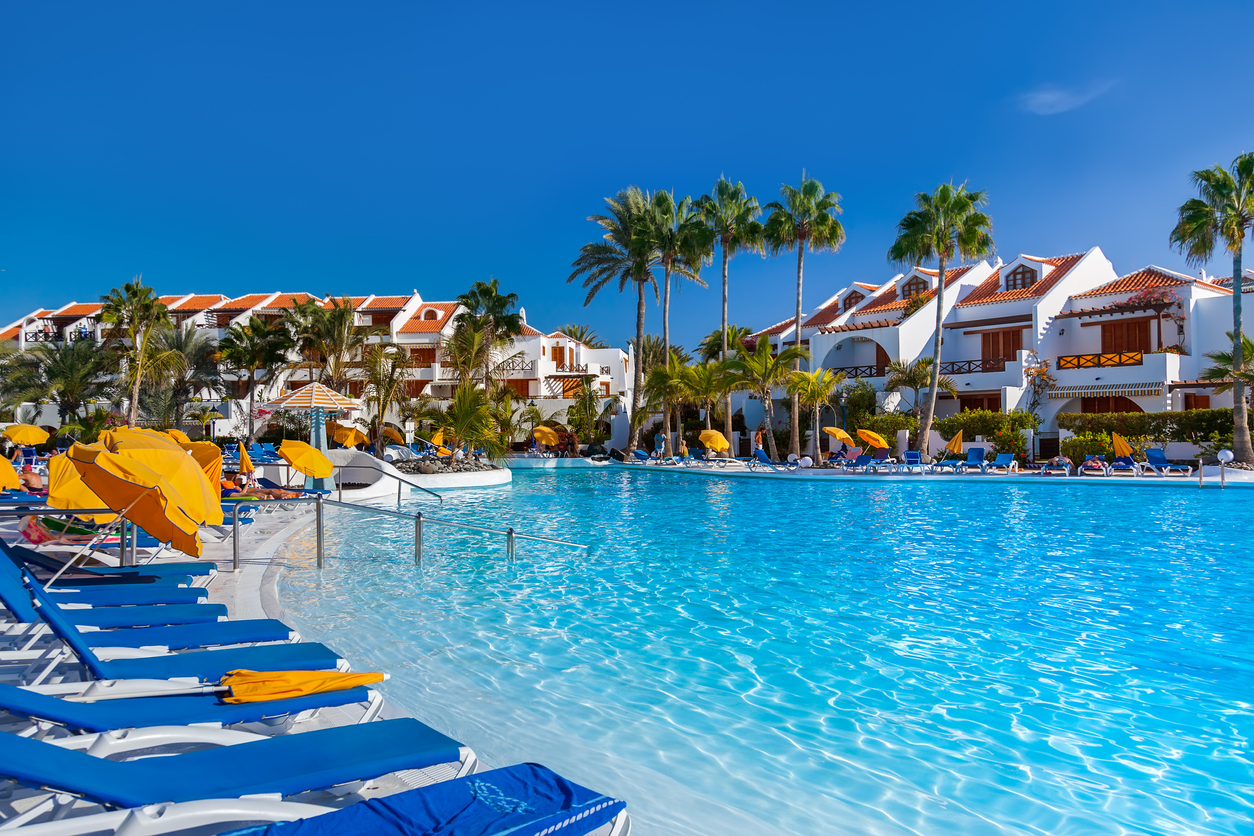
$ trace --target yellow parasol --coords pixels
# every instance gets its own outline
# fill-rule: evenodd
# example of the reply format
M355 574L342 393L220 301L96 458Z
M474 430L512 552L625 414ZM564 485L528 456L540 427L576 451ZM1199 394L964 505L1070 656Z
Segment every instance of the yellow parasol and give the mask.
M338 443L346 447L350 447L368 442L367 436L357 428L337 424L333 438Z
M17 474L10 461L0 457L0 489L7 490L24 490ZM90 506L93 507L101 507L99 506Z
M180 430L172 428L164 431L170 438L181 444L186 444L191 443L190 437Z
M282 442L278 451L280 456L294 469L307 476L322 478L331 476L333 469L332 463L319 450L304 442L289 439Z
M3 431L3 436L16 444L29 446L46 443L50 434L37 426L27 424L12 424Z
M443 444L443 432L444 431L440 430L435 433L430 440L431 444L438 447Z
M206 521L203 516L198 519L193 516L195 506L178 488L162 475L135 458L109 451L102 446L76 443L69 449L68 457L86 486L105 502L105 506L113 509L154 537L189 555L200 556L202 548L199 538L199 526ZM203 474L187 457L199 479L203 480Z
M285 699L353 688L383 681L385 677L382 673L368 672L303 671L260 672L245 670L236 670L223 677L217 688L229 690L229 696L222 697L223 702L235 704Z
M957 433L953 436L947 444L944 449L957 455L961 456L964 452L963 447L963 433L960 428Z
M891 449L891 445L880 435L870 430L858 429L856 434L868 443L874 445L878 448L887 448Z
M559 440L555 431L548 427L538 426L533 429L533 435L538 441L547 446L554 446L558 444Z
M49 491L47 503L51 507L63 509L85 509L110 507L83 482L76 468L66 455L57 455L49 460ZM102 514L100 515L75 515L82 519L103 524L110 523L117 519L115 514Z
M395 441L400 444L405 444L404 439L400 433L396 429L389 427L384 427L382 431L383 435Z
M837 441L848 444L855 444L854 439L843 429L832 427L823 427L822 431L830 436Z
M221 481L223 468L222 450L212 442L203 441L201 442L191 442L180 445L201 468L211 489L216 490Z
M239 473L255 473L255 467L250 458L241 441L239 444Z
M1123 437L1116 433L1112 433L1112 437L1114 448L1114 453L1116 457L1131 457L1133 454L1133 448Z
M121 428L117 430L101 432L99 443L108 451L137 460L166 479L178 489L189 506L187 510L191 518L213 525L220 525L224 521L220 501L220 489L216 482L211 484L200 464L181 446L163 433L149 430Z
M715 452L720 452L728 450L730 445L725 437L721 432L714 430L704 430L699 434L699 439L706 448Z

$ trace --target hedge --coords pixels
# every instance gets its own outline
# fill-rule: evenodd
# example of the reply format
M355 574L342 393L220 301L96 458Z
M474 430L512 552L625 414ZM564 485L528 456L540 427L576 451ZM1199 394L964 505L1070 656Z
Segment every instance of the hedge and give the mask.
M1036 429L1040 423L1040 417L1025 410L1014 410L1008 413L988 410L967 410L950 417L937 419L932 428L944 438L951 438L962 429L964 441L973 443L978 435L990 440L1001 431L1021 431L1027 429Z
M1144 437L1160 441L1204 443L1214 435L1231 434L1233 426L1232 408L1145 413L1100 413L1094 414L1062 413L1057 416L1058 426L1077 435L1088 434L1117 433L1125 437Z

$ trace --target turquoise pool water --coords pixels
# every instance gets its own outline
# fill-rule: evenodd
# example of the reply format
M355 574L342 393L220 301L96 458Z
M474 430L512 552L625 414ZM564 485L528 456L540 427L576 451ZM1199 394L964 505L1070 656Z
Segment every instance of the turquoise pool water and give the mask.
M447 493L442 515L591 543L588 553L520 541L517 561L506 563L501 538L428 527L424 566L413 566L412 525L329 511L326 570L313 568L313 535L293 543L279 593L298 629L368 667L392 672L385 694L417 716L466 742L492 765L535 760L629 803L640 834L1248 834L1254 832L1254 716L1254 548L1250 536L1252 492L990 480L849 480L834 484L710 480L615 470L516 475L513 487Z

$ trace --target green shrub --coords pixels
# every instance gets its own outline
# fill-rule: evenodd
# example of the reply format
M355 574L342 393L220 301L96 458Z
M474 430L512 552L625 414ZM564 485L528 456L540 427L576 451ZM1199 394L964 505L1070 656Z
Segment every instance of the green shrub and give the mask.
M1057 416L1058 427L1077 434L1094 433L1118 433L1126 438L1145 437L1162 444L1168 441L1180 442L1203 443L1214 434L1231 434L1233 425L1232 409L1189 410L1176 412L1142 413L1102 413L1094 414L1062 413Z
M1086 432L1075 435L1060 442L1060 452L1078 466L1091 455L1104 455L1108 463L1114 460L1113 441L1108 433L1090 433Z
M994 453L1012 453L1021 466L1027 463L1028 454L1026 437L1021 429L1012 429L1007 427L995 431L991 437Z
M1040 417L1025 410L1014 410L1008 413L988 410L966 410L947 418L936 419L933 428L944 438L952 438L960 429L963 433L964 441L971 442L979 435L991 440L1000 430L1022 431L1026 429L1036 429L1040 423Z

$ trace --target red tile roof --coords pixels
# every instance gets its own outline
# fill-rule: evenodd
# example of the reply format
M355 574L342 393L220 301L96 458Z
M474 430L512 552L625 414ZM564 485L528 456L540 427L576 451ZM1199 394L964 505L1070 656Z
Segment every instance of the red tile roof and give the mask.
M873 299L871 304L857 311L856 315L860 316L871 313L880 313L903 309L906 305L908 300L898 298L897 284L895 282L893 286ZM967 265L946 270L945 288L947 289L972 269L974 265ZM920 272L933 277L937 275L938 271L921 268L915 268ZM936 293L933 289L924 295L929 299Z
M399 310L405 306L410 300L411 296L377 296L366 305L366 310Z
M344 297L332 297L323 301L321 306L325 309L329 310L342 304ZM348 297L350 306L355 310L362 305L368 297L364 296L358 296L356 297Z
M522 323L522 335L527 337L544 336L544 333L536 329L525 323Z
M416 310L409 321L400 328L398 332L403 334L422 333L433 333L441 331L458 306L457 302L439 302L435 303L425 303ZM435 319L423 319L424 313L430 309L434 309L441 314Z
M301 292L303 293L292 293L280 294L272 301L265 305L264 310L272 310L285 309L293 307L298 303L316 298L310 294Z
M16 339L18 335L21 323L15 325L0 332L0 340ZM40 309L32 315L35 317L43 317L51 312L46 309Z
M221 301L228 300L229 297L218 294L208 294L204 295L194 295L186 301L176 306L172 309L181 313L197 313L205 310Z
M1083 298L1139 291L1150 288L1167 287L1177 287L1194 284L1216 291L1230 291L1225 288L1200 280L1155 267L1150 266L1083 293L1073 294L1072 298Z
M823 326L830 323L842 313L842 302L838 299L821 308L808 319L803 322L803 328Z
M869 290L876 290L880 285L873 284L860 282L854 282L853 284L864 289Z
M103 306L101 303L76 303L68 306L62 310L57 311L53 316L57 319L66 318L80 318L92 315L100 311Z
M829 334L864 330L876 328L894 327L899 324L899 320L884 319L871 321L852 323L847 323L839 326L819 328L820 333Z
M269 298L273 294L269 293L262 293L258 294L251 294L236 298L229 301L215 310L222 313L231 312L239 313L254 308Z
M1052 265L1055 269L1047 276L1026 288L1010 290L1001 290L1000 277L1001 269L995 271L963 300L956 304L960 307L994 303L1042 296L1058 282L1084 257L1083 253L1053 258L1042 258L1023 256L1027 260Z
M773 336L781 334L795 323L795 316L794 316L760 331L751 334L746 339L752 340L755 345L758 337L765 336Z

